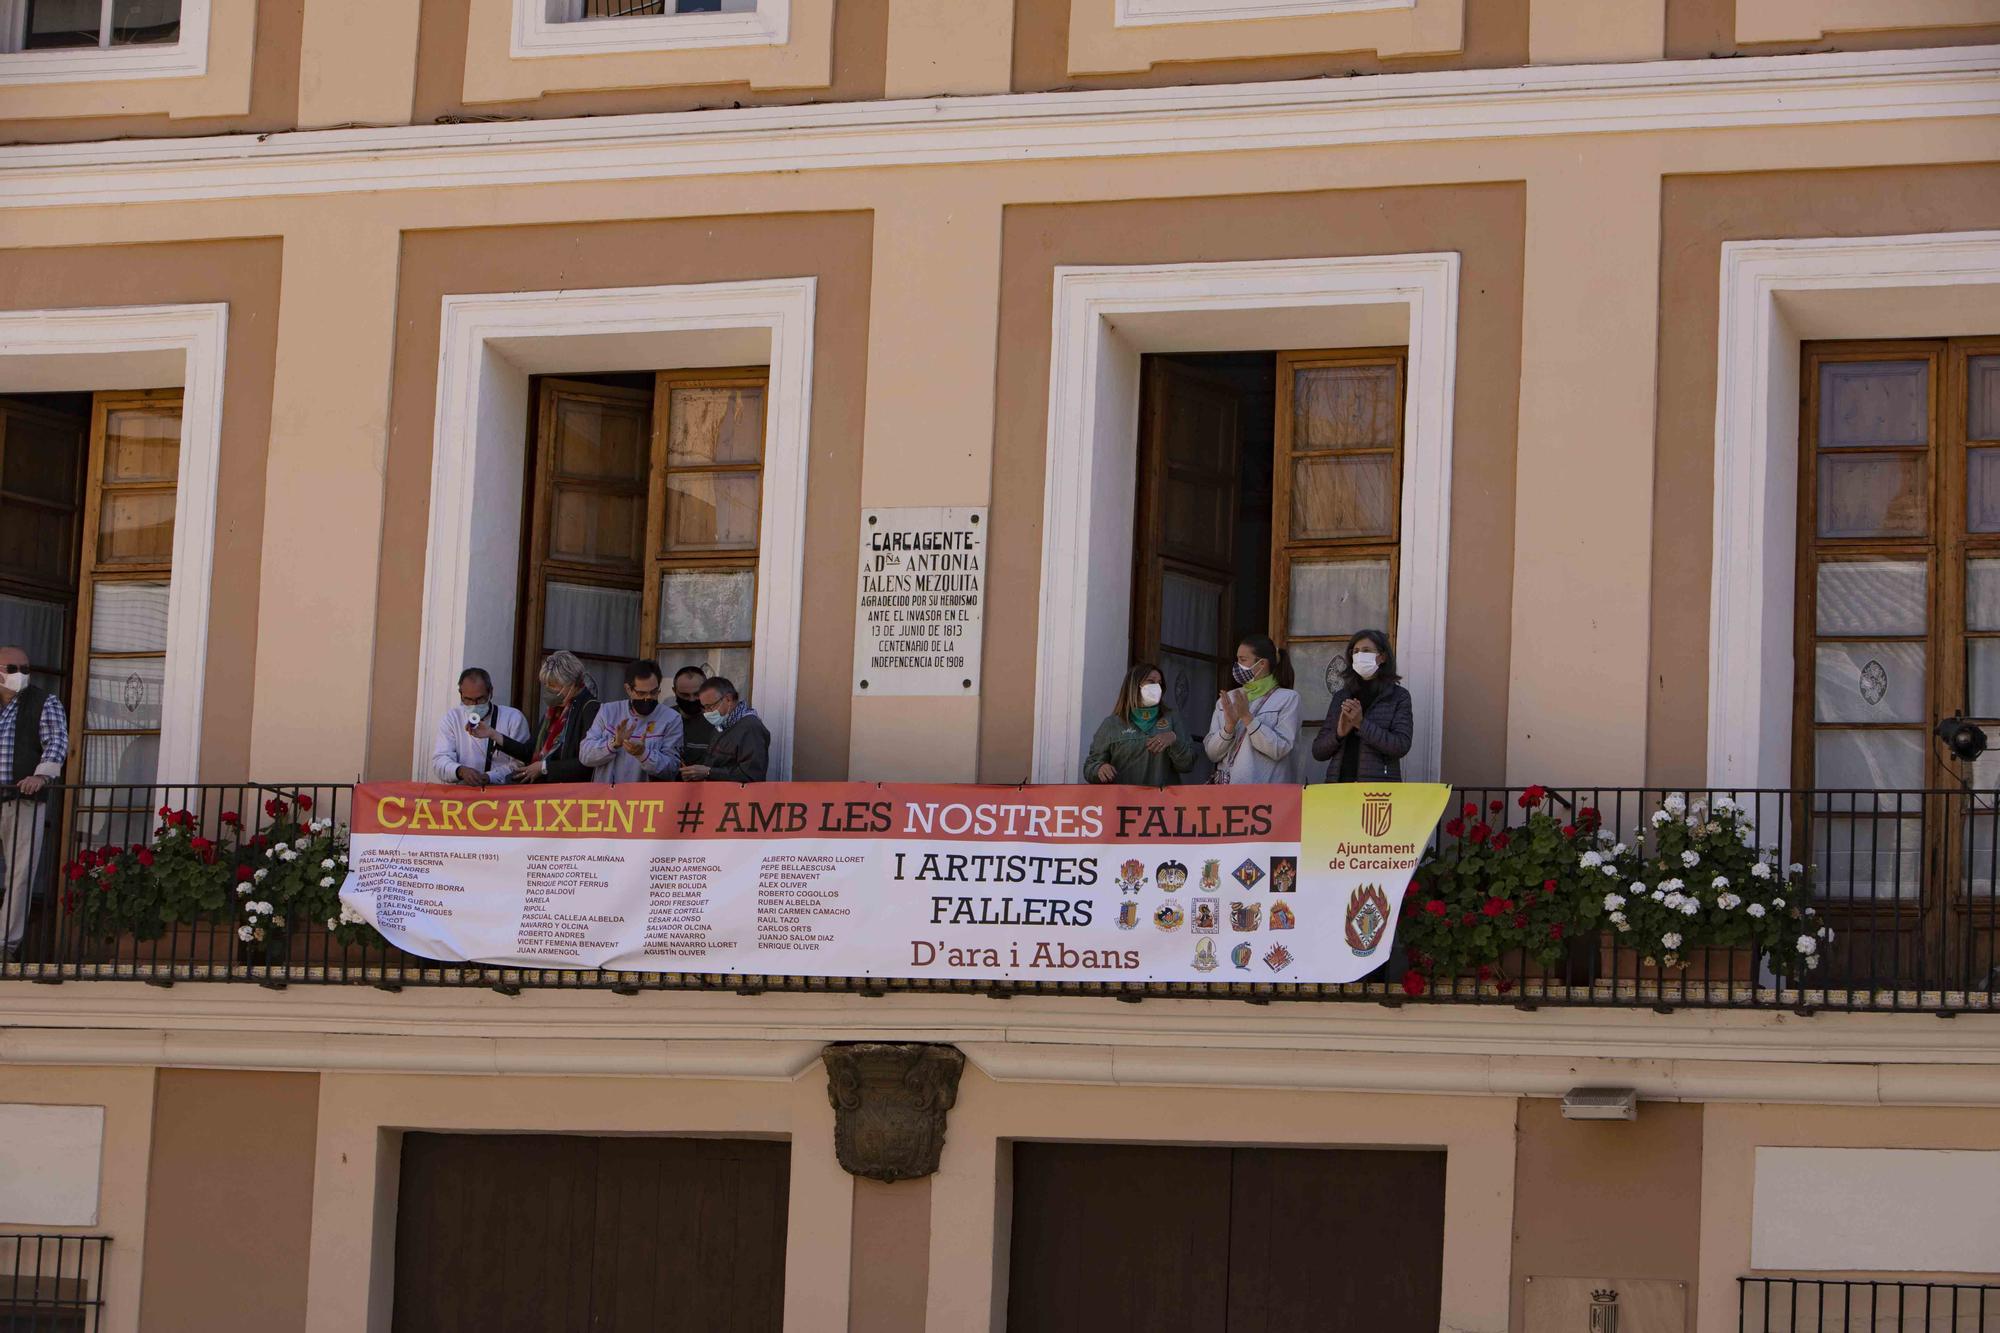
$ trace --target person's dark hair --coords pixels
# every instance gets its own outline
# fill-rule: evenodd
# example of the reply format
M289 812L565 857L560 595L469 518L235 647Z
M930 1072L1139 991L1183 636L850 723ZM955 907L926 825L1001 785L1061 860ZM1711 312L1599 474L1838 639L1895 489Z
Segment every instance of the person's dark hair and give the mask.
M1354 672L1351 664L1356 645L1365 639L1373 642L1379 650L1380 662L1372 683L1383 685L1399 682L1400 678L1393 647L1386 633L1379 630L1365 629L1357 632L1349 639L1343 659L1345 664L1342 675L1347 688L1355 690L1365 683Z
M1260 633L1244 635L1239 640L1239 645L1249 647L1255 655L1271 664L1271 673L1279 687L1290 689L1294 684L1294 674L1290 654L1278 647L1270 636Z
M705 678L702 687L703 691L714 690L719 696L735 699L741 699L733 682L726 678L718 675Z
M485 686L489 700L495 691L490 674L484 669L479 667L468 667L462 671L458 679L458 683L461 687L469 680L476 680Z
M707 676L703 669L697 666L689 665L681 668L674 673L673 682L677 685L680 680L691 675L699 680L705 680Z
M1157 673L1161 675L1163 687L1165 681L1164 674L1156 664L1149 662L1140 662L1133 665L1122 682L1114 707L1114 715L1120 719L1126 719L1133 710L1143 706L1139 696L1140 688L1148 676ZM1163 688L1161 707L1165 706L1164 692Z
M640 680L649 678L658 679L663 675L661 669L656 661L649 659L636 659L626 664L623 670L623 683L628 686L636 685Z

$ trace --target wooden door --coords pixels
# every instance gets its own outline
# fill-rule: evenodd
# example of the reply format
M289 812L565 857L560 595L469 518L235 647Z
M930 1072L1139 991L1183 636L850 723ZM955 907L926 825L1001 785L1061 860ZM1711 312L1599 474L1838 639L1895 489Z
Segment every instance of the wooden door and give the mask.
M774 1333L782 1327L789 1147L781 1142L682 1138L409 1133L403 1139L398 1208L393 1328L399 1333Z
M1329 1333L1433 1333L1441 1308L1445 1164L1443 1152L1018 1143L1013 1150L1014 1192L1007 1324L1018 1333L1280 1333L1306 1329Z
M1165 697L1198 741L1205 730L1234 654L1234 626L1235 530L1246 395L1231 384L1169 359L1150 357L1143 362L1133 604L1133 658L1157 663L1165 676ZM1108 709L1112 700L1091 701Z

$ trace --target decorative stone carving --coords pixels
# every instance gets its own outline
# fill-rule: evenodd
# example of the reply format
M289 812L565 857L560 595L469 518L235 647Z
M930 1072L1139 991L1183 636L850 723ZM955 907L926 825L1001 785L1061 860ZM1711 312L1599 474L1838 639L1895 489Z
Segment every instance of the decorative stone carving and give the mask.
M944 1141L947 1112L953 1107L964 1062L963 1054L950 1045L915 1043L845 1043L826 1045L821 1054L829 1077L829 1099L836 1113L835 1140L838 1162L851 1174L890 1183L929 1176L937 1171Z

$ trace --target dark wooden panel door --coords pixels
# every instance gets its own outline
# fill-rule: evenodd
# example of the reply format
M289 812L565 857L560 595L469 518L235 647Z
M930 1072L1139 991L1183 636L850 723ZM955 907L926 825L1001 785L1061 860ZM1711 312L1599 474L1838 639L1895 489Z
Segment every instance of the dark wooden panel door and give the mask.
M1013 1333L1224 1333L1229 1231L1229 1154L1227 1150L1116 1145L1019 1143L1014 1148L1014 1204L1008 1324Z
M398 1333L696 1333L777 1333L782 1323L789 1146L781 1142L555 1135L458 1135L410 1133L404 1137L398 1217L394 1326Z
M1008 1328L1023 1333L1426 1333L1438 1328L1441 1300L1445 1154L1440 1152L1021 1143L1016 1145Z
M1437 1152L1303 1149L1236 1149L1233 1161L1228 1333L1292 1333L1309 1329L1337 1333L1433 1333L1439 1326L1442 1279L1445 1153Z

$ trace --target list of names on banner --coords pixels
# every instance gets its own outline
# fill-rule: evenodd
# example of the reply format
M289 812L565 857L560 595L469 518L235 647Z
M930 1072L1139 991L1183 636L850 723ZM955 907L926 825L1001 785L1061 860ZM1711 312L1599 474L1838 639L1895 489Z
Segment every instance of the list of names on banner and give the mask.
M862 526L854 672L857 695L972 695L978 693L983 614L987 513L985 508L906 507L864 510Z
M357 790L350 877L341 895L396 946L428 959L514 966L727 974L1030 980L1345 982L1362 976L1387 957L1406 884L1448 793L1439 786L1200 787L1160 790L1111 787L982 788L843 784L560 786L477 790L417 784L367 784Z

